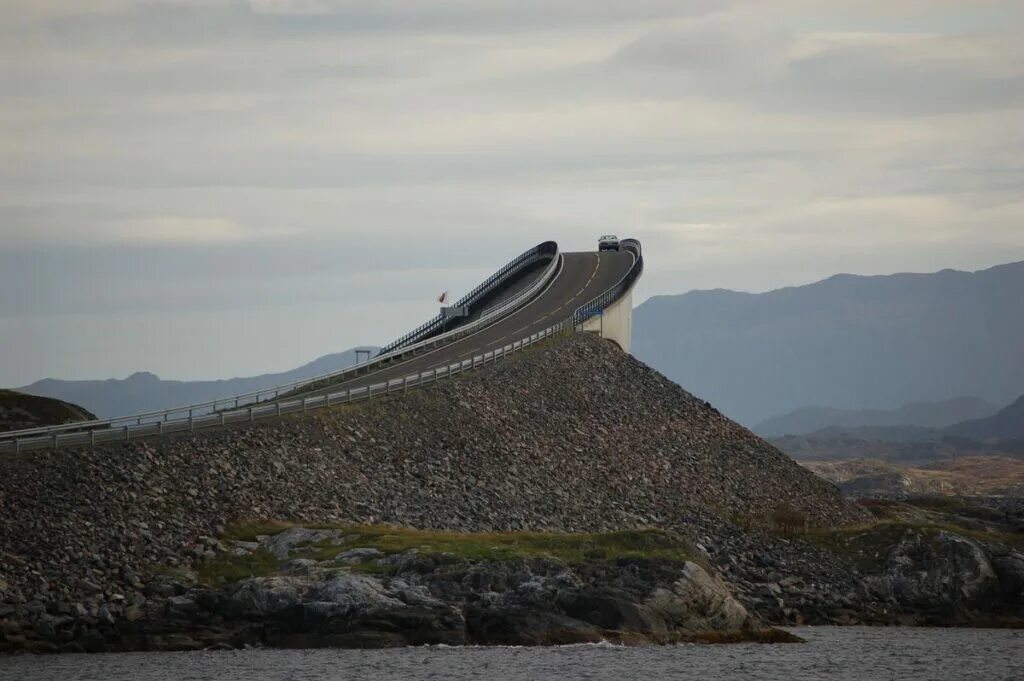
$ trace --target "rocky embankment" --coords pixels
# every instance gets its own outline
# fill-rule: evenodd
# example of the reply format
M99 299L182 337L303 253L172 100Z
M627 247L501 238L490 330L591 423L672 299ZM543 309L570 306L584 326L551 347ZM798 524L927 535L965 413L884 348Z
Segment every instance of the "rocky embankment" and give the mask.
M795 640L783 632L767 628L732 597L727 586L681 540L658 530L589 535L431 533L378 526L319 528L273 526L270 534L242 533L243 539L208 539L204 544L217 555L193 570L170 570L154 576L145 587L146 601L127 604L116 617L108 607L95 613L56 607L38 613L30 626L8 621L0 648L41 652L92 652L134 650L185 650L255 646L287 647L386 647L410 645L542 645L610 641L626 644Z
M49 634L50 617L65 617L59 635L128 625L166 607L166 598L188 596L188 579L170 590L160 587L168 573L198 573L221 556L222 538L238 520L268 518L320 524L390 524L434 530L481 531L605 532L656 526L691 539L734 590L742 605L769 622L836 620L902 612L893 596L862 589L864 570L834 547L771 535L778 523L801 530L850 527L873 521L869 512L845 499L836 488L652 370L597 338L582 334L555 342L500 364L421 391L212 432L129 443L0 457L0 618L28 642L30 632ZM914 553L906 570L919 573L921 553ZM202 607L212 617L228 617L222 610ZM210 592L225 598L224 584ZM318 598L315 584L303 592Z

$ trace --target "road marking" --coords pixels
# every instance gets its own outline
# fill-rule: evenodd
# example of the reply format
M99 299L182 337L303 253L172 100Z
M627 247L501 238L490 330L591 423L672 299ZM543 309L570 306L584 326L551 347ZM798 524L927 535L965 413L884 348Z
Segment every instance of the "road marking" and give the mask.
M586 285L570 299L566 301L552 312L519 329L510 332L499 338L495 339L491 347L496 348L504 341L514 334L518 334L534 325L548 316L560 310L577 299L587 288L594 279L599 271L601 262L600 255L597 253L597 261L595 267L588 280ZM455 361L463 360L471 356L475 350L455 356ZM518 340L521 338L515 338L512 340Z
M367 374L364 378L369 378L377 374L401 367L443 350L450 348L491 328L495 325L492 324L451 343L413 357L397 364L382 368L380 371ZM556 274L552 279L536 297L518 310L496 322L498 324L519 314L544 297L562 275L564 271L565 260L563 254L559 253L558 257L562 260ZM315 396L326 390L338 389L358 379L354 378L347 381L307 394L306 396ZM346 389L355 389L363 386L358 384Z

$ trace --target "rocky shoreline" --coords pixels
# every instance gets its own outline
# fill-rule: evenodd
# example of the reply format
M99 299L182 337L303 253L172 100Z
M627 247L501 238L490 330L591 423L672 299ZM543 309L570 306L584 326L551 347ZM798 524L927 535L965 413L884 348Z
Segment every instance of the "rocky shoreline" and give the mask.
M579 334L421 392L191 436L0 457L0 650L99 650L251 644L286 645L309 634L279 623L254 639L252 633L270 622L304 623L343 642L353 623L374 620L368 611L307 613L307 605L320 602L325 579L275 559L241 566L223 583L203 575L242 548L232 529L247 518L277 519L309 527L403 527L426 531L539 533L571 543L588 534L659 528L693 547L670 560L674 577L660 576L650 588L671 589L690 562L724 583L755 626L809 623L1012 625L1024 619L1024 533L997 508L971 503L937 509L903 500L889 505L856 503L705 403L600 339ZM559 593L557 574L598 575L589 590L616 589L651 558L626 552L618 557L563 556L551 565L549 549L515 559L524 581L492 592L511 599L519 585L539 581ZM457 595L441 587L453 566L441 559L432 578L417 583L389 562L349 579L399 602L401 585L421 586L460 616L444 635L467 642L496 640L466 614L473 603L491 598L482 591ZM684 640L698 632L680 624L616 628L599 619L574 617L554 595L547 612L579 620L572 630L607 639ZM290 581L302 597L286 612L237 611L230 590L248 579ZM457 560L462 575L506 570L508 556L476 555ZM426 558L418 545L375 558L421 564ZM654 591L615 597L640 609ZM744 636L742 627L710 629L725 640ZM392 621L389 640L411 642ZM537 642L562 640L550 633L534 635ZM625 560L619 573L602 566ZM453 547L443 547L426 554L444 556Z
M435 534L390 528L310 528L295 526L237 540L208 539L206 545L215 555L195 571L166 571L142 586L145 598L114 608L104 606L95 611L74 605L20 606L0 620L0 651L41 653L221 649L261 646L284 648L342 647L373 648L418 645L544 645L608 642L635 645L689 642L792 641L796 638L765 626L739 603L712 570L688 558L689 547L679 539L658 531L579 536Z

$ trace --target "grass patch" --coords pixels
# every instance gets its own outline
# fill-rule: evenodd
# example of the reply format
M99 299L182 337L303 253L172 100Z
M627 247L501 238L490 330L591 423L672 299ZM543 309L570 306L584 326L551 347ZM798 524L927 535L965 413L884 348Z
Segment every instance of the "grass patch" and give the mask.
M872 525L825 529L811 529L798 533L795 537L849 559L863 571L872 572L882 568L890 551L911 530L928 538L934 538L943 531L980 542L995 542L1024 548L1024 534L966 528L949 522L907 522L883 521Z
M265 535L274 535L292 527L296 523L280 520L247 520L234 523L229 526L221 537L222 540L235 541L255 541L258 536Z
M905 503L914 507L934 512L962 516L997 523L1005 520L1004 514L996 510L971 503L966 500L955 497L916 497L908 499Z
M351 540L340 546L324 542L317 545L309 557L319 560L328 560L354 546L375 548L386 554L402 553L413 549L425 554L447 554L464 561L499 561L543 557L570 563L605 561L623 558L658 558L672 560L692 560L696 552L683 540L662 530L651 529L602 533L573 533L513 532L467 533L422 530L382 526L313 526L317 529L339 529L352 536Z
M280 570L280 562L274 555L262 550L258 550L249 554L239 556L227 554L218 557L201 563L196 569L197 578L201 583L211 586L219 586L223 584L253 577L266 576L276 573Z
M687 541L663 530L649 529L600 533L571 533L513 532L470 533L435 531L377 525L305 525L311 529L336 529L347 539L341 544L328 540L298 545L287 560L280 560L268 552L259 550L243 555L223 554L198 566L196 572L200 582L214 586L255 576L267 576L280 572L283 563L293 558L308 558L318 561L332 561L338 554L353 548L375 548L387 556L414 550L426 555L446 554L458 561L475 562L547 558L570 564L613 561L620 559L661 559L677 561L692 560L710 568ZM222 537L226 540L253 541L258 535L274 535L295 525L281 521L247 521L231 525ZM383 575L393 568L371 559L348 566L352 571Z
M813 529L798 533L796 537L850 560L861 570L867 572L875 572L883 567L890 551L904 536L909 529L920 529L908 524L883 522L870 526L859 526L834 529Z

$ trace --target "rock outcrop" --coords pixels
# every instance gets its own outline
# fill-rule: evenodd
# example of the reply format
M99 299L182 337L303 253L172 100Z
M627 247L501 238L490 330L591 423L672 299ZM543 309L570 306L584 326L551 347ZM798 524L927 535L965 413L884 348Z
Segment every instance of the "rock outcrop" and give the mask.
M64 401L22 393L16 391L0 389L0 432L25 429L51 425L58 425L80 421L95 420L96 416L81 407Z
M536 541L536 537L445 535L445 541L475 554L472 558L451 553L417 549L385 550L360 543L389 538L386 528L367 538L359 528L313 530L295 527L250 541L221 542L217 556L201 565L199 573L185 571L156 575L145 588L146 600L117 609L62 607L41 610L22 606L0 634L0 651L67 651L184 650L251 646L376 648L411 645L541 645L609 641L631 644L732 640L791 640L785 633L765 627L733 598L725 584L705 567L679 553L682 541L656 531L593 538L594 546L610 542L626 553L567 561L551 553L509 549ZM657 556L630 555L630 541L652 546ZM255 575L224 579L222 574L242 567ZM409 531L397 536L413 541L429 540ZM563 538L571 554L577 538ZM273 560L254 563L255 556Z
M422 391L212 432L99 447L66 449L0 457L0 578L26 599L105 600L137 590L125 575L140 575L155 564L186 567L207 550L199 542L238 518L274 518L393 523L416 527L461 530L514 530L593 531L657 525L682 531L699 526L708 515L764 519L781 502L792 504L815 526L856 521L866 516L835 489L665 378L595 336L577 335L479 372Z
M768 623L895 622L911 617L928 594L968 586L974 596L950 598L950 621L983 621L970 614L998 593L1009 617L1021 611L1019 554L979 543L995 582L954 538L938 563L909 543L886 565L862 566L856 558L800 537L778 537L768 532L783 508L788 532L856 526L872 517L826 482L652 370L594 336L575 335L422 391L214 431L98 447L0 456L0 628L10 646L91 650L249 643L266 624L281 635L259 633L260 641L287 646L322 630L370 645L432 640L428 635L477 642L555 642L625 631L650 640L680 638L702 626L724 633L750 614ZM447 562L405 554L410 565L393 565L395 552L358 544L330 557L296 555L296 549L331 541L314 523L390 525L461 531L603 532L656 526L696 542L693 558L621 563L598 559ZM230 538L228 530L237 520L269 518L307 523L303 532L270 533L267 540ZM223 584L182 579L234 554L246 559ZM873 551L884 558L901 541L897 536ZM944 569L975 577L948 581ZM217 633L197 639L189 628Z

